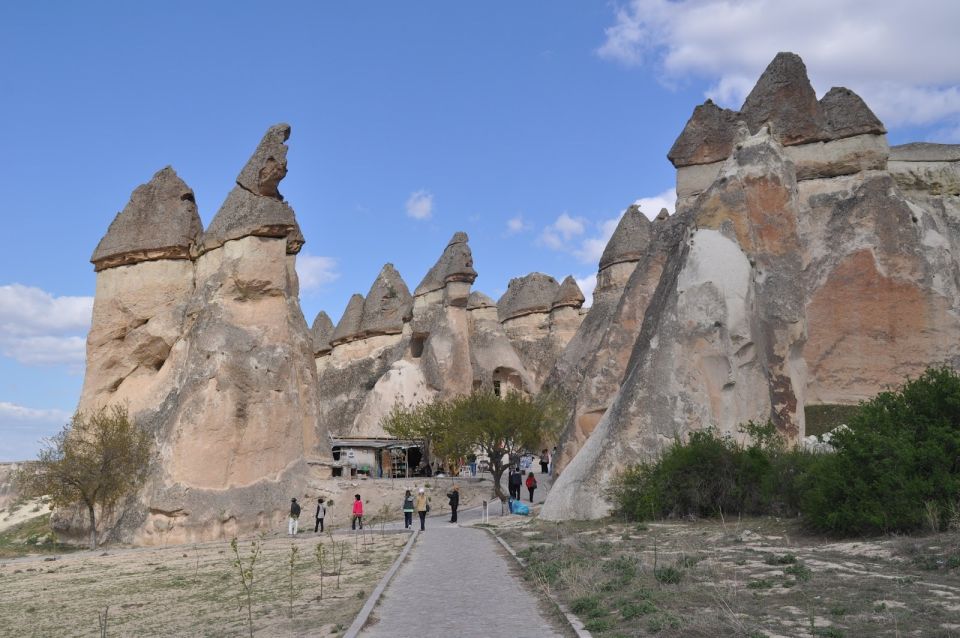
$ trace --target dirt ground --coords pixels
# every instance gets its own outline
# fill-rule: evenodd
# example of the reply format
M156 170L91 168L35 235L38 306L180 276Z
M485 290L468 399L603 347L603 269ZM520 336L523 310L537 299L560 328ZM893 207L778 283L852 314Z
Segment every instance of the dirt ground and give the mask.
M960 637L960 531L919 537L890 537L842 542L804 534L797 522L769 519L633 524L619 522L557 523L513 518L495 530L526 560L525 576L533 585L551 593L567 604L597 638L646 636L843 637L889 636Z
M103 549L56 556L37 556L0 560L0 636L99 636L98 613L108 608L108 636L247 636L247 611L235 557L229 541L162 548ZM405 533L382 533L368 529L365 535L343 532L333 535L316 535L311 532L299 534L295 541L280 533L261 539L262 553L253 568L252 612L255 635L338 635L350 624L375 585L396 558L409 536ZM237 545L246 566L254 539L245 538ZM290 572L291 546L298 550L294 557L292 615L290 608ZM323 576L316 555L318 544L324 548Z

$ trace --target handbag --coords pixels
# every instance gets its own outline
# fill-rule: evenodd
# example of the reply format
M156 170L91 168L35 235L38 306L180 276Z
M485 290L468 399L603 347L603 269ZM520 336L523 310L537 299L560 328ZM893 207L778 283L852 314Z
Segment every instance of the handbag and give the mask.
M431 510L431 506L429 502L426 505L426 510L425 510L428 514Z

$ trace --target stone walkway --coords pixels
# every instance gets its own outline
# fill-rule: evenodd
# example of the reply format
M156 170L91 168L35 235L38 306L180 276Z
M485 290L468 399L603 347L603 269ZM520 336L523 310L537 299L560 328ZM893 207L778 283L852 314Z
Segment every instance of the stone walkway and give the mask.
M420 534L407 559L387 587L383 596L374 610L366 629L360 632L361 638L394 638L401 636L424 638L484 638L501 635L513 638L560 638L564 636L541 611L539 600L511 570L512 560L489 533L481 529L451 524L444 517L427 518L425 532ZM460 512L460 525L467 525L478 520L480 511L476 509ZM491 517L498 517L500 506L491 506ZM537 494L537 502L542 502L545 491ZM415 526L420 527L415 516Z

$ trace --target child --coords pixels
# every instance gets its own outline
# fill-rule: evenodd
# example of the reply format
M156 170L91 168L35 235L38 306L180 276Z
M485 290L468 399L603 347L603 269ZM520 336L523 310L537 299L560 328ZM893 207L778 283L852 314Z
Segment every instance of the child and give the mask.
M359 494L355 494L355 499L352 512L352 522L351 529L354 530L357 528L357 524L359 521L359 528L363 530L363 503Z

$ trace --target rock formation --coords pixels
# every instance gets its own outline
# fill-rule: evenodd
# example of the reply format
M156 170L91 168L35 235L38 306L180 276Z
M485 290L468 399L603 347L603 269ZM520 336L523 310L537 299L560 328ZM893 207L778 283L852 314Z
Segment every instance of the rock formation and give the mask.
M113 537L146 544L210 539L278 524L284 517L290 494L302 493L308 481L329 474L330 449L328 435L319 423L314 341L299 308L295 255L304 241L293 213L276 188L286 172L287 124L271 127L238 178L236 185L202 237L192 191L168 167L135 191L129 204L116 218L91 259L98 272L93 322L88 339L88 361L80 410L118 402L128 403L133 421L155 433L157 454L147 487L111 517ZM56 524L64 531L75 532L82 522L62 511ZM330 332L320 320L317 332Z
M940 362L960 363L960 293L958 289L957 158L955 147L909 144L889 152L882 125L860 98L846 88L834 88L817 101L799 56L778 54L738 112L722 109L709 102L697 108L668 155L677 168L678 214L653 224L653 232L637 243L648 247L616 302L617 314L605 321L592 309L551 374L550 383L575 389L575 410L564 434L560 466L566 463L542 511L547 519L597 517L610 511L603 489L621 467L648 458L693 428L714 427L737 436L737 425L749 419L773 422L790 442L803 435L805 404L854 403ZM601 357L630 349L629 361Z
M567 277L562 288L553 277L540 273L532 273L522 277L513 279L509 282L507 290L497 303L498 317L508 338L534 380L532 391L539 389L554 364L582 321L579 310L585 300L573 277Z
M365 295L354 294L336 325L321 311L309 329L299 307L295 258L304 241L293 210L281 196L290 127L282 124L269 129L204 233L190 188L168 167L137 188L92 255L98 281L80 409L124 401L138 424L152 431L158 444L150 480L142 492L103 518L118 539L146 544L203 540L278 526L291 495L330 493L331 437L384 438L381 420L394 405L462 395L478 388L535 393L546 387L572 398L555 463L559 474L541 513L547 519L591 518L610 512L605 489L618 470L656 454L690 431L710 427L737 437L739 423L770 420L789 442L802 439L807 405L856 402L940 362L960 364L960 146L923 143L888 148L883 125L854 92L835 87L818 100L799 56L778 53L737 112L708 102L697 107L667 156L677 169L677 213L660 212L652 222L636 205L626 210L598 263L597 283L588 312L576 281L535 273L513 279L498 302L471 288L477 276L466 233L455 233L412 294L393 264L385 264ZM81 518L62 510L54 519L60 531L83 534Z
M632 206L625 212L601 258L594 300L580 328L570 341L551 373L547 386L562 388L572 399L570 416L560 439L557 456L554 460L555 471L560 471L579 450L610 406L622 383L633 346L638 336L646 309L659 281L662 270L668 256L677 250L683 238L682 226L665 214L651 223L637 206Z
M397 402L409 405L434 398L462 395L482 386L501 391L536 392L540 383L535 371L547 369L578 327L583 296L572 277L561 288L554 279L537 273L524 279L532 284L518 298L495 304L488 296L469 290L477 275L465 232L454 233L438 260L411 294L391 264L385 265L366 297L354 294L334 332L329 352L316 348L322 423L331 432L340 437L378 438L386 436L380 421ZM533 331L510 322L532 316Z

